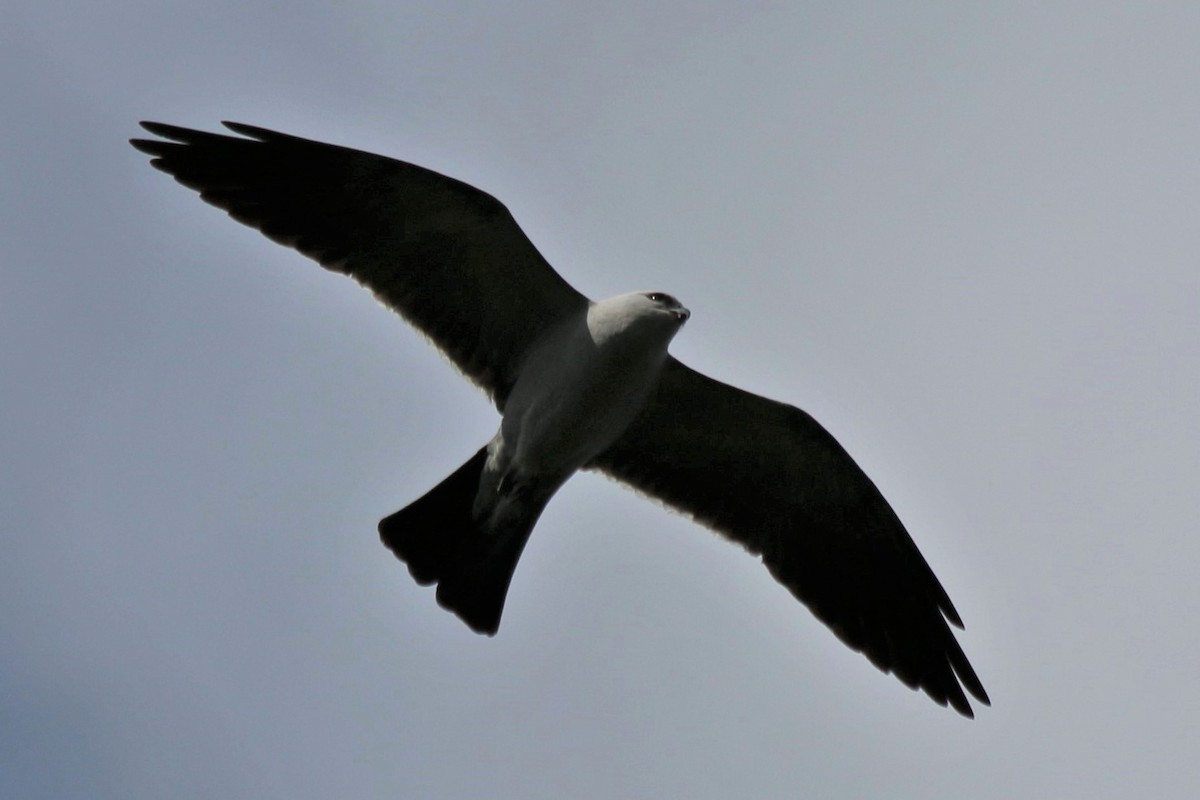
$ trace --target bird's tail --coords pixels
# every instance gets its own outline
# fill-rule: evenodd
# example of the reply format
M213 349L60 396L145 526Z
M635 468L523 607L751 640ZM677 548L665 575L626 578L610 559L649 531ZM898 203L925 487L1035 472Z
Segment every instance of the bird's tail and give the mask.
M473 508L488 454L485 446L452 474L418 500L379 522L379 533L384 544L401 560L407 564L414 579L421 585L438 584L437 599L440 605L456 614L476 632L492 635L497 632L508 588L521 554L544 503L522 515L520 524L506 525L500 530L490 530L474 518Z

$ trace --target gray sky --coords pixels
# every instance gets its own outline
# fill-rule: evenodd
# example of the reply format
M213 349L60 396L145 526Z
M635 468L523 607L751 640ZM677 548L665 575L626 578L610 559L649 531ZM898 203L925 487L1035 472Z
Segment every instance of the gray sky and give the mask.
M6 798L929 797L1194 797L1200 782L1198 524L1200 346L1200 7L1193 3L863 4L612 4L586 12L558 3L367 2L316 8L256 2L17 3L0 26L0 376L0 795ZM225 117L396 156L457 176L500 197L563 276L593 298L639 288L674 292L694 313L672 352L709 375L809 410L835 434L888 496L967 621L961 640L995 702L971 723L913 693L842 646L751 558L708 532L594 475L577 476L551 503L525 553L496 639L473 636L376 541L375 522L435 485L495 431L495 411L416 334L352 283L228 220L159 173L125 143L143 117L209 128Z

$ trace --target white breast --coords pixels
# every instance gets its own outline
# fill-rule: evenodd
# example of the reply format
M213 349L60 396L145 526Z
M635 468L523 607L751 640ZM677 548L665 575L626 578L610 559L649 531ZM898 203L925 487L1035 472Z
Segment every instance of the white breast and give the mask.
M625 295L592 305L585 316L552 333L529 354L507 403L500 433L508 462L523 476L567 476L607 448L621 434L642 407L667 357L667 347L679 325L663 314L649 311L636 295Z

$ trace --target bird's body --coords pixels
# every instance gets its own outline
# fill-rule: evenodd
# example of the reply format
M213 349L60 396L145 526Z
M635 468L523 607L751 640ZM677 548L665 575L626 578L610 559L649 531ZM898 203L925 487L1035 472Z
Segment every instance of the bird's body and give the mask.
M236 138L155 123L142 123L159 140L132 140L135 147L153 156L152 163L234 218L362 283L431 339L470 379L490 394L502 415L499 430L473 457L424 496L379 523L380 536L420 583L438 583L437 599L479 632L495 633L513 572L537 519L555 492L578 469L600 470L725 535L762 559L772 574L852 648L935 700L972 717L964 689L985 704L986 694L948 625L962 623L943 588L882 495L828 432L804 412L702 376L668 355L668 345L690 314L671 295L640 291L593 303L569 286L538 253L501 203L471 186L405 162L230 122Z
M588 306L585 313L550 331L533 348L521 366L516 383L505 404L496 450L488 462L529 474L571 474L607 448L640 411L667 358L667 345L690 314L672 297L656 292L623 294Z
M667 358L667 345L690 314L670 296L660 293L630 293L592 304L579 314L548 330L532 347L505 402L500 429L483 450L421 500L380 522L380 533L386 545L409 564L420 563L418 581L439 584L438 600L479 632L493 634L497 631L509 582L526 541L550 497L575 472L609 447L640 411Z

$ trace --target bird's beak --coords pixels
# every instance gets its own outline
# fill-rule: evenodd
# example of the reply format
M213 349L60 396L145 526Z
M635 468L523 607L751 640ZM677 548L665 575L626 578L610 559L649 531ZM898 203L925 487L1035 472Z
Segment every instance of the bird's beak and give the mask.
M673 311L676 318L680 323L686 322L690 317L690 311L685 308L681 307Z

